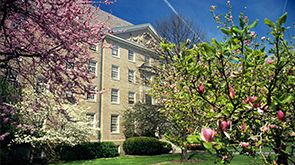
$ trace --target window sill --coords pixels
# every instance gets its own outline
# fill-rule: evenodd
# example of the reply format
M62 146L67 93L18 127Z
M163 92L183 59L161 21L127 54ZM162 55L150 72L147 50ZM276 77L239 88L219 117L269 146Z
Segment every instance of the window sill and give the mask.
M131 61L129 60L127 61L135 64L135 61Z
M120 79L110 78L115 81L120 81Z
M92 100L88 99L90 100L86 99L87 103L88 102L96 103L96 100Z
M120 57L118 56L112 55L112 57L120 59Z
M119 105L119 103L115 102L111 102L112 105Z
M120 133L118 132L111 132L111 135L120 135Z

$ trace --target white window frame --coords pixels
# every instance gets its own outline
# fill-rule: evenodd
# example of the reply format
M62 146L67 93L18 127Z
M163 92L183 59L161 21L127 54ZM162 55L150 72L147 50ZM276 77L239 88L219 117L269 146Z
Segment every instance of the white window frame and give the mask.
M130 105L134 105L136 100L136 96L135 92L133 92L129 91L128 96L128 104ZM132 102L133 102L133 103L132 104Z
M88 69L90 69L89 72L89 74L93 74L93 75L97 76L97 62L95 61L89 61L88 64ZM90 71L93 71L94 68L94 73ZM92 63L94 64L91 64Z
M117 57L119 57L119 46L114 44L112 44L112 48L113 46L112 51L112 56Z
M86 115L87 119L87 123L88 121L89 125L93 125L93 128L95 128L96 118L96 114L94 113L88 113ZM94 123L91 123L92 122Z
M133 62L135 62L135 52L131 50L128 50L128 61ZM129 58L132 56L132 59Z
M147 66L151 66L151 57L146 55L145 58L145 64L147 64Z
M135 71L133 70L128 69L128 82L136 83L135 82Z
M111 77L112 79L119 80L119 67L120 66L112 65L111 70ZM117 68L117 71L113 69ZM115 72L117 75L118 76L115 76Z
M119 115L112 114L111 117L111 119L110 124L111 122L110 128L110 132L113 133L119 133ZM113 128L116 128L114 131Z
M114 103L119 104L119 89L116 89L112 88L111 91L111 103ZM118 98L116 100L113 98Z
M93 95L93 99L91 95L90 96L88 92L86 98L88 101L96 101L96 94L97 96L96 92L97 88L96 86L93 86L91 90L92 91L94 91Z

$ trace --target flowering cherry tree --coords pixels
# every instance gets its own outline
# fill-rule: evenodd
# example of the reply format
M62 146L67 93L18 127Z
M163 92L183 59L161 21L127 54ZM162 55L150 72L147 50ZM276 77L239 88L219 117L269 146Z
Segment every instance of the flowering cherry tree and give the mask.
M264 37L258 38L258 34L251 30L258 24L258 20L251 22L245 14L241 13L238 20L238 24L235 24L232 19L230 1L226 3L229 5L230 12L225 15L225 22L221 22L221 16L214 13L215 6L211 6L211 10L213 14L213 18L220 24L219 29L223 32L227 39L225 41L219 42L213 38L211 44L205 43L200 44L189 50L183 43L182 51L179 55L174 57L176 61L172 66L171 70L176 71L176 75L186 76L192 78L184 81L179 78L172 81L178 88L170 91L164 95L160 92L162 89L171 88L171 84L164 84L159 88L161 84L160 79L167 80L168 76L160 77L153 87L153 93L155 97L162 98L164 106L169 107L169 98L175 106L173 111L166 108L164 114L170 116L172 112L174 113L175 123L182 121L178 116L183 116L183 110L177 107L188 105L188 109L193 107L185 103L192 102L196 105L193 111L200 114L195 116L195 120L204 121L200 127L195 126L192 124L186 127L194 127L195 131L185 140L190 143L201 143L210 152L214 151L217 157L217 161L224 163L230 163L233 157L235 152L246 155L255 157L254 161L262 161L266 164L288 164L288 161L294 162L291 157L295 155L288 151L288 146L295 136L295 125L294 121L295 117L294 111L295 103L294 99L295 95L294 90L295 54L293 48L292 43L284 38L286 29L284 25L287 18L287 13L280 17L275 23L266 18L263 22L271 28L269 34L273 36L269 38ZM162 46L169 51L170 45L163 43ZM185 93L187 88L191 89L186 95L180 96L180 94ZM267 53L265 49L267 43L271 46ZM184 101L175 101L171 98L177 98ZM264 152L267 148L270 152ZM262 160L257 160L259 156ZM182 128L177 130L181 132ZM171 137L176 139L179 137Z
M18 88L25 89L30 86L35 89L36 97L34 104L30 107L37 113L41 112L40 108L45 101L39 96L44 95L45 90L54 94L54 99L58 104L64 101L63 96L65 92L71 93L74 98L85 93L85 92L90 91L92 75L88 73L88 62L92 59L88 50L89 46L96 46L105 35L112 32L105 24L106 20L101 20L96 13L99 9L89 5L92 1L54 0L50 1L44 0L0 0L0 7L0 72L2 79L17 82ZM10 124L14 121L9 118L9 114L14 113L16 110L1 103L1 109L2 117L7 117L7 121L0 124ZM10 134L10 132L0 132L1 140ZM58 108L61 114L67 116L68 112L62 108ZM107 1L99 3L111 4L113 2Z

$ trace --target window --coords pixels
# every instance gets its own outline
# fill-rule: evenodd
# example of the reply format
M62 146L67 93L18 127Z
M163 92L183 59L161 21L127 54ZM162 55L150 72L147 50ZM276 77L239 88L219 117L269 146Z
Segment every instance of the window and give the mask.
M111 74L111 78L113 79L117 79L118 81L119 77L119 67L114 65L112 65Z
M88 113L86 114L87 118L87 122L89 125L94 127L95 129L95 114L93 113Z
M113 46L112 51L112 56L120 57L119 56L119 46L117 45L112 44L112 48Z
M128 80L129 82L133 82L134 84L135 80L135 71L131 70L128 70Z
M89 61L88 65L89 73L92 74L96 75L97 62L93 61Z
M133 92L129 92L128 97L128 103L130 104L134 104L135 102L135 93Z
M147 93L146 95L146 104L151 105L152 105L152 100L151 95L150 97Z
M36 82L36 88L38 92L43 93L47 91L47 85L46 81L44 77L37 77Z
M96 99L96 86L93 86L87 94L87 100L90 100L95 101Z
M111 115L111 133L119 133L119 115Z
M112 89L111 92L111 102L114 103L119 103L119 90L117 89Z
M150 56L145 56L145 64L148 66L152 65L151 64L151 60Z
M136 61L135 60L135 55L134 51L128 50L128 60L132 62Z
M145 77L145 85L149 86L151 84L149 84L152 80L152 76L148 74L146 74Z

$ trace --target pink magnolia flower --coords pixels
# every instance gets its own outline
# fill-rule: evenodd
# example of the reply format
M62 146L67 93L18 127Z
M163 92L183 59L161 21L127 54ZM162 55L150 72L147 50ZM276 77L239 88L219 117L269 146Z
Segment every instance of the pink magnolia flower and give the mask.
M246 129L246 124L244 124L241 128L242 131L245 131Z
M245 15L245 19L248 19L247 15L246 17Z
M230 86L229 90L230 88L230 95L233 100L235 98L235 94L232 87Z
M217 123L217 124L222 131L226 131L227 129L230 125L230 121L219 120Z
M172 83L171 88L175 88L176 86L177 85L173 84Z
M161 100L165 103L167 100L168 99L165 99Z
M217 7L213 5L209 7L211 8L209 9L215 9Z
M171 79L174 77L172 75L168 77Z
M244 44L247 44L248 41L246 40L244 40Z
M262 38L261 36L261 41L264 41L265 39L264 35Z
M274 125L269 125L269 128L272 129L276 128L278 126Z
M216 136L216 132L213 130L209 128L203 128L200 134L201 139L205 142L212 142L213 138Z
M202 85L198 87L199 89L199 93L202 94L204 93L204 86Z
M183 80L185 78L181 77L180 80Z
M241 142L242 147L246 148L250 145L249 144L248 142Z
M260 106L261 102L256 104L254 104L254 101L258 98L254 96L255 97L248 97L248 99L253 108L256 108Z
M280 110L277 115L278 120L281 122L285 120L284 113Z
M250 34L250 36L254 36L255 34L255 32L253 30Z
M16 129L20 128L22 125L20 124L16 126Z
M216 15L215 20L218 20L220 18L217 16Z
M212 105L210 111L212 112L216 112L214 110L214 107Z
M239 49L237 49L237 53L240 53L242 51Z
M168 94L168 92L166 91L163 92L166 94Z
M276 61L273 60L269 60L268 59L267 64L271 64Z
M261 128L261 129L263 133L267 132L268 131L268 127L264 126Z
M227 4L230 5L230 1L227 1Z
M228 17L231 19L234 17L232 16Z

